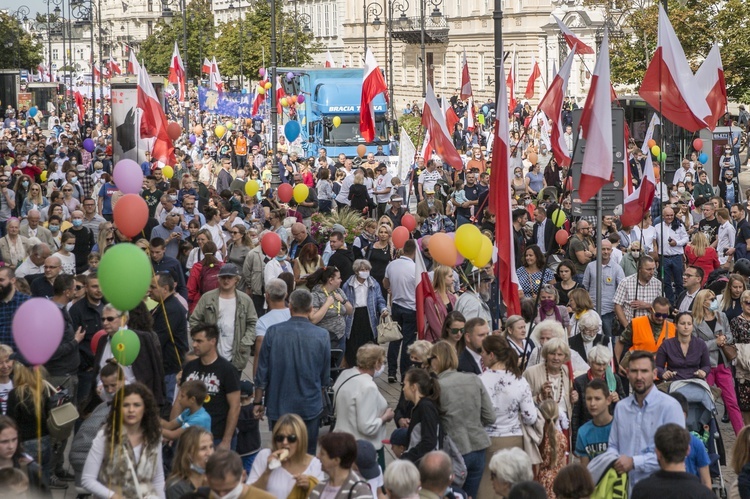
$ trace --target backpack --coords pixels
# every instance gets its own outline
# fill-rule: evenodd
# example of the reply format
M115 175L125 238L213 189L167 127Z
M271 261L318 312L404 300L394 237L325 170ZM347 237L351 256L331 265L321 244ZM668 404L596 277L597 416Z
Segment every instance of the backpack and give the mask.
M201 270L200 281L200 290L201 294L205 294L207 292L218 288L218 275L221 268L221 264L215 264L207 267L203 266Z

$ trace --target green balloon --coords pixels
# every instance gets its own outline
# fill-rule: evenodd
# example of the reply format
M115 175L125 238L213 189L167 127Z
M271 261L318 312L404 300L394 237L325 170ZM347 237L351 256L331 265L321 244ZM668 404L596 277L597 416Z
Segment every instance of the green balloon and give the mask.
M113 356L121 366L130 366L134 362L138 355L141 347L140 341L136 333L128 329L120 329L110 338L110 346Z
M667 158L667 154L666 153L662 151L659 155L659 162L665 162Z
M556 227L561 228L567 220L567 216L564 211L560 209L556 209L552 214L552 219L553 223Z
M152 266L149 258L141 248L129 243L120 243L107 250L103 256L97 271L100 286L105 299L120 311L129 311L136 307L145 297L150 285L152 277Z

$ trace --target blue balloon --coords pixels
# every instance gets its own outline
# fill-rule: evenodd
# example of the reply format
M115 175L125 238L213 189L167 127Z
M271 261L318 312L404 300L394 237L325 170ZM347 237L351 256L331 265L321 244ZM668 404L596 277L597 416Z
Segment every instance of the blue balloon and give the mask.
M284 128L284 133L286 137L289 142L293 142L300 135L301 129L299 122L295 120L287 122Z
M242 94L246 94L247 93L247 89L245 88L243 88L241 92Z
M33 118L34 117L36 116L38 112L38 108L35 106L33 107L31 107L28 111L28 115Z
M708 155L705 153L701 153L698 158L699 162L703 164L706 164L708 160Z
M489 107L486 105L485 105L482 107L482 111L484 115L488 114L489 111Z

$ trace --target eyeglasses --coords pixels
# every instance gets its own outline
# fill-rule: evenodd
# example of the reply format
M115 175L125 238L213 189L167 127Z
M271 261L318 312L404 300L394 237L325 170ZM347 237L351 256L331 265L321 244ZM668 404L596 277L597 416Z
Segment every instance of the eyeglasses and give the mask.
M465 330L465 328L450 328L449 330L451 334L457 335L459 334L463 334Z
M84 289L84 286L80 285L76 285L75 288L76 291L80 291L80 290Z
M46 265L45 264L44 269L55 269L60 267L59 265L57 266L50 266Z
M285 435L283 434L279 434L275 435L274 440L277 443L282 443L286 440L288 442L292 444L297 442L298 438L296 434Z
M657 318L661 318L665 319L669 317L669 314L667 313L654 313L654 316ZM750 304L749 302L748 304Z
M743 301L743 304L746 305L750 306L750 301Z
M109 316L111 317L102 317L102 320L105 322L113 322L120 318L120 317L117 316L113 317Z

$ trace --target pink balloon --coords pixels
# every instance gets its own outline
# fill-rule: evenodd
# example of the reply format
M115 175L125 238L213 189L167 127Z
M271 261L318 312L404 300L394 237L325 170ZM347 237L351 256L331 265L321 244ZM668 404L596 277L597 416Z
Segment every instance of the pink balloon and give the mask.
M121 159L115 166L113 173L113 179L119 190L126 194L139 194L143 188L143 173L140 167L135 161L128 159Z
M304 103L305 99L305 98L304 94L299 94L297 97L297 103L301 104Z
M702 139L698 138L695 138L693 142L693 146L696 151L701 151L703 146L703 142Z
M12 323L12 334L17 348L26 360L33 365L41 365L47 362L55 352L62 341L64 330L64 321L62 313L55 303L44 298L32 298L21 305L14 315Z

